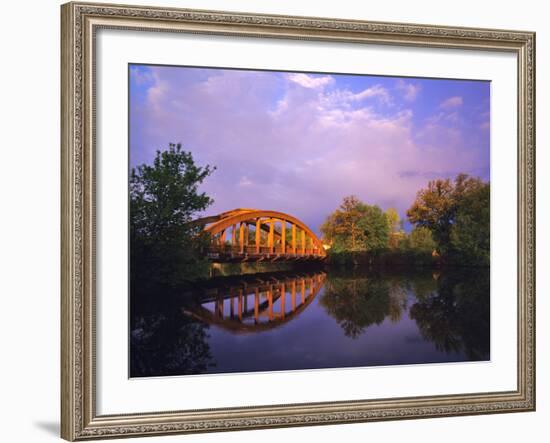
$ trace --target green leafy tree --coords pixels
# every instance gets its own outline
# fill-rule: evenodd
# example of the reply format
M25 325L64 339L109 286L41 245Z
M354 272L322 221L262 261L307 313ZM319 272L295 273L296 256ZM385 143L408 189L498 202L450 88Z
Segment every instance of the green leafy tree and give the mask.
M388 243L389 233L389 226L385 213L377 206L371 206L362 202L354 196L347 196L343 201L339 208L327 217L320 229L324 236L324 240L330 244L334 252L351 252L370 251L382 249L386 247Z
M456 260L472 264L489 265L490 261L490 185L486 184L464 195L460 202L455 219L455 222L451 228L450 241L454 255Z
M428 228L422 226L418 226L413 229L410 234L408 238L408 246L413 249L423 252L429 252L433 251L437 247L436 243L433 238L432 233Z
M213 200L204 193L199 191L198 186L216 169L209 166L201 167L196 165L190 152L183 151L180 144L170 144L168 151L158 151L152 165L143 164L132 169L130 177L131 261L132 281L148 279L174 284L198 278L206 274L208 265L204 257L203 250L208 240L201 233L201 228L189 223L197 213L212 204Z
M384 249L387 247L389 239L389 229L386 216L382 210L376 205L365 205L366 207L364 216L361 220L360 225L366 237L365 242L365 249L368 251L375 251Z

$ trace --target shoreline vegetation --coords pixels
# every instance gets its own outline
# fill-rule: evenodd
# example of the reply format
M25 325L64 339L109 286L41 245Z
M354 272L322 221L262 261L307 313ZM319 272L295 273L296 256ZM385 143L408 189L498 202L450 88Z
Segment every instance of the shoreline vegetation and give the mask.
M404 230L405 222L394 207L383 211L379 206L365 203L354 196L346 196L339 207L328 216L320 228L327 255L324 267L343 268L399 268L488 267L490 263L490 184L468 174L459 174L454 178L440 178L429 181L425 188L420 189L405 215L412 228L409 233ZM219 276L254 272L254 266L249 263L247 271L215 269L204 254L210 240L200 227L190 223L198 213L208 208L213 202L212 198L199 190L199 186L215 171L216 167L196 165L190 152L184 151L180 144L170 144L167 150L158 151L152 165L141 165L132 169L130 177L130 255L133 286L150 281L171 285L180 285ZM258 272L269 272L263 263Z

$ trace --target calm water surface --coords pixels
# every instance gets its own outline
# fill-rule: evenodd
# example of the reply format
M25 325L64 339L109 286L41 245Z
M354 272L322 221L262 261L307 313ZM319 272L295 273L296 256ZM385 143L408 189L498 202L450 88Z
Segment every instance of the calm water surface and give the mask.
M340 273L325 269L290 273L265 274L212 281L192 289L154 288L140 288L133 298L131 305L130 346L130 373L132 377L347 367L489 360L490 356L489 270L484 268L434 271L378 272L356 270L349 273Z

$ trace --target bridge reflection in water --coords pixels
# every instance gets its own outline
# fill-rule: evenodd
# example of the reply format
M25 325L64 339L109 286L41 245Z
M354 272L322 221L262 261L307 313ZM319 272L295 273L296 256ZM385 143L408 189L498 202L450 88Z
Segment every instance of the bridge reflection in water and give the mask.
M226 287L220 287L207 291L195 299L195 304L183 308L184 313L206 323L216 325L226 330L236 333L250 333L263 331L275 328L292 320L305 310L314 299L323 286L326 276L325 272L319 272L312 274L271 276L263 278L260 276L251 281L246 281Z

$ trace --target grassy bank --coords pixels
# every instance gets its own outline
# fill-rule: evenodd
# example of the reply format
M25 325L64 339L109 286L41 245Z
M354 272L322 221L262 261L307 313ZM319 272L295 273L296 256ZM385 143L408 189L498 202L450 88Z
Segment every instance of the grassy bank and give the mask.
M281 261L279 262L254 262L232 263L211 263L210 266L209 278L211 278L244 275L266 273L270 273L294 271L303 270L309 267L307 263L299 262L287 262Z

